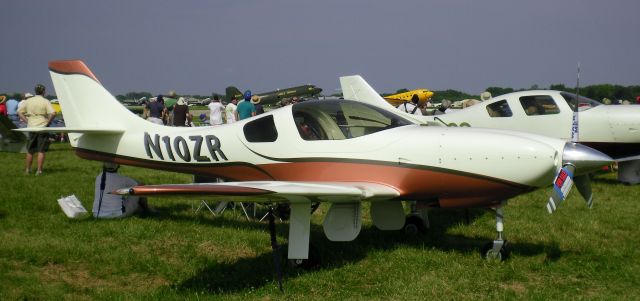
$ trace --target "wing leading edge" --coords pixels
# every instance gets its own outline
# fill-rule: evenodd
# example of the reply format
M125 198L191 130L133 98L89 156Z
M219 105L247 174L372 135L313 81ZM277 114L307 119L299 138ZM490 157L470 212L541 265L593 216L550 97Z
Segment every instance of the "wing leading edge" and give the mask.
M178 184L144 185L121 189L111 192L112 194L121 195L150 196L158 197L181 196L194 196L231 201L264 202L288 202L295 203L300 202L319 201L335 203L351 203L357 201L374 201L392 199L400 195L396 189L385 185L363 182L302 182L280 181L249 181L246 182L206 183Z

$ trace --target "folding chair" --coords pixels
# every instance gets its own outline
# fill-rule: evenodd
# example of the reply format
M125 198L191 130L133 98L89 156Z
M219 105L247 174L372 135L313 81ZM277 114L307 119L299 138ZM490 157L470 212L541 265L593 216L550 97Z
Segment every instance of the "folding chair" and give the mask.
M195 209L195 213L197 213L204 208L208 210L215 216L222 214L225 211L229 204L229 202L225 201L220 201L214 206L210 206L206 200L201 200L197 208ZM225 181L220 178L209 177L205 176L193 175L193 183L221 183ZM248 221L252 220L251 219L248 214L245 207L244 203L240 202L239 204L244 214ZM232 203L232 208L235 212L236 203Z

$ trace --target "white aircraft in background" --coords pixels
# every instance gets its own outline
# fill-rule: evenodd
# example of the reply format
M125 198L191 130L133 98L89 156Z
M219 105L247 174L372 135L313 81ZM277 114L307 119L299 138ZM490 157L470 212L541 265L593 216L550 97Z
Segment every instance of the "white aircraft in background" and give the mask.
M399 230L406 224L402 201L417 201L427 205L448 208L497 208L496 227L499 236L486 246L484 252L487 257L503 259L509 254L502 235L503 228L502 211L507 199L550 184L557 173L556 181L565 193L573 179L584 198L591 202L587 173L609 163L611 158L588 147L534 134L487 129L420 126L397 113L355 101L337 100L309 101L278 109L234 123L213 127L168 127L154 124L136 116L119 103L102 85L82 61L50 61L50 74L66 120L66 128L27 129L31 131L61 131L69 133L70 143L78 156L85 159L223 178L227 182L217 183L179 184L175 183L129 187L112 192L120 195L208 197L212 199L269 203L287 202L292 207L289 225L288 258L300 266L309 263L310 216L312 202L328 202L332 204L323 221L324 233L330 241L351 241L357 237L361 228L361 202L370 202L372 222L380 230ZM554 208L563 199L557 199L546 205ZM271 227L271 238L275 242L275 229Z
M441 124L449 126L493 128L527 132L571 141L572 118L577 96L571 93L546 90L535 90L510 93L492 98L470 107L447 114L434 116L417 116L401 112L402 116L413 120L418 123ZM617 161L619 169L618 176L620 181L633 184L640 183L640 105L602 105L596 101L580 96L578 107L578 142L608 155ZM344 98L360 101L393 111L399 111L391 106L359 75L340 77Z

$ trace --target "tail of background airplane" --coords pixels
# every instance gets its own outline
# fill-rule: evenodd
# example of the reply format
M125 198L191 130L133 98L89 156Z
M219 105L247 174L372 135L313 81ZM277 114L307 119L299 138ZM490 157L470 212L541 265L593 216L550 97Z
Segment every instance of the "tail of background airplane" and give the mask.
M344 76L340 77L340 81L344 99L355 100L373 105L387 109L396 109L392 106L376 91L359 75L353 75L349 76Z
M226 101L231 101L231 100L234 96L239 100L243 98L243 94L237 87L233 86L230 86L226 88L225 94Z
M72 146L76 147L79 134L121 134L127 129L145 128L154 125L142 119L131 112L116 100L103 86L87 66L81 60L70 60L66 61L53 61L49 63L50 75L64 115L65 127L61 128L21 129L26 131L53 132L65 132L70 133L70 139Z

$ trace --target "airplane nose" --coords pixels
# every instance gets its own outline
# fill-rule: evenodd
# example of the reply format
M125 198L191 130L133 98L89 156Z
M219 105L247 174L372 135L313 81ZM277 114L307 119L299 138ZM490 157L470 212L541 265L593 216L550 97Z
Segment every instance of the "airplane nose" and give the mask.
M575 166L576 170L576 174L583 174L597 170L606 165L612 164L614 161L611 157L595 149L577 143L567 142L565 145L563 152L563 165L568 164Z

